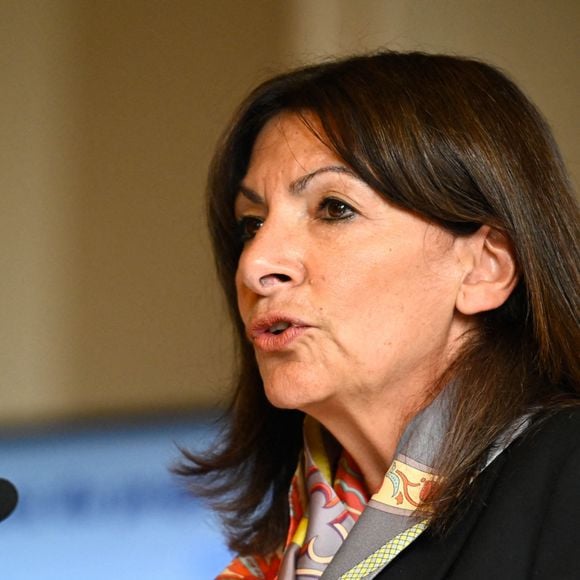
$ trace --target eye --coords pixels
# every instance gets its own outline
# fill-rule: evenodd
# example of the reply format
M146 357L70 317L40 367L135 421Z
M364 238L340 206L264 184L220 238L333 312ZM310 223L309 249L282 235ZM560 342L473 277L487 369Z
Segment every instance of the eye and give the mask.
M263 219L255 216L244 216L238 220L237 225L238 235L241 242L244 243L254 238L258 231L262 226L264 222Z
M322 200L318 209L322 219L328 221L338 221L352 218L356 212L350 205L336 198L329 197Z

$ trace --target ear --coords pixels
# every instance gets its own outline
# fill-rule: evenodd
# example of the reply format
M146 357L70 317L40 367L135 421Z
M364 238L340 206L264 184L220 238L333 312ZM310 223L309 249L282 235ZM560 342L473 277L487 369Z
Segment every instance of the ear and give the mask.
M512 245L508 236L502 232L484 224L475 233L463 239L461 260L465 267L465 273L456 300L456 307L462 314L471 315L497 308L507 300L516 285L518 278L517 266Z

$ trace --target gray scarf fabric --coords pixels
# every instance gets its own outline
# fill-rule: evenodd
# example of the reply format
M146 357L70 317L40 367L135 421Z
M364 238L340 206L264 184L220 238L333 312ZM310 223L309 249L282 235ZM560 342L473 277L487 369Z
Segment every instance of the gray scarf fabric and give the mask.
M362 475L346 462L347 471L333 472L323 439L322 426L307 416L304 426L304 454L296 473L289 496L292 519L288 545L269 557L239 557L217 578L271 578L274 573L278 580L310 580L317 577L326 580L371 580L427 528L430 514L420 508L438 478L432 468L440 452L449 421L449 387L427 407L415 416L404 431L396 450L394 459L386 473L379 491L366 503ZM485 467L529 426L530 416L526 415L516 421L500 436L488 455Z
M404 431L396 450L394 459L385 476L381 488L370 500L357 521L353 522L352 518L343 518L342 536L330 532L344 506L334 504L330 510L316 493L310 493L308 528L304 545L311 544L321 548L324 558L318 558L313 550L299 550L297 546L291 546L285 555L278 580L305 580L316 578L327 580L371 580L428 527L429 514L418 509L436 481L436 475L432 468L440 451L449 421L449 389L445 389L428 407L415 416ZM488 456L486 466L523 432L529 423L529 416L523 416L502 434Z
M358 521L349 534L348 541L344 542L322 575L323 580L335 580L343 577L372 579L391 560L426 528L426 514L417 512L416 508L432 484L434 477L431 467L441 446L447 423L447 397L441 394L426 408L415 416L406 429L398 445L394 460L386 474L383 484L378 493L373 496ZM359 570L346 574L360 564ZM372 559L384 547L383 553ZM405 537L407 530L413 531Z

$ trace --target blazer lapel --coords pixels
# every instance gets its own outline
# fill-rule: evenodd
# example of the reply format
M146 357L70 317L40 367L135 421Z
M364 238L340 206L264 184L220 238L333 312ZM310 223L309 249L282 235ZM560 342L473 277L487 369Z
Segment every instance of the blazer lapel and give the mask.
M455 522L445 535L441 537L433 535L427 530L402 552L376 576L376 580L416 580L420 578L429 578L429 580L444 580L450 578L449 574L478 520L505 460L505 454L501 453L477 478L473 483L475 487L471 504L462 511Z

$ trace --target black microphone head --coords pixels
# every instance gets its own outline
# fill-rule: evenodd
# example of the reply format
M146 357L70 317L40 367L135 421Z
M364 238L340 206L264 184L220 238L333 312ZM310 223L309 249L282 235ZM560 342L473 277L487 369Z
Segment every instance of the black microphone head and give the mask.
M18 493L14 485L8 480L0 478L0 522L9 517L14 510L18 502Z

